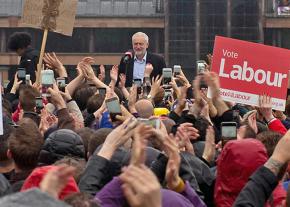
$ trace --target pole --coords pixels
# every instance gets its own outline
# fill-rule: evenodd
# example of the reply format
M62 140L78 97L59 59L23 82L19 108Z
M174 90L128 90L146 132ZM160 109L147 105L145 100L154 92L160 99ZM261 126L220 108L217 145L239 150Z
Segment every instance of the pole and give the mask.
M43 57L44 55L46 44L48 34L48 30L47 27L44 31L43 36L41 48L39 59L39 61L37 67L36 82L38 84L40 84L40 80L42 68Z

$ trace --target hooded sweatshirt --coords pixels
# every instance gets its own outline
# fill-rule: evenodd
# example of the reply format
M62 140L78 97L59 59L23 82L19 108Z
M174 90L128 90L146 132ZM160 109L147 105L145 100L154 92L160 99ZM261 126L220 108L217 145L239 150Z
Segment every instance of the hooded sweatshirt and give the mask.
M229 207L233 205L235 200L243 188L246 184L251 175L261 166L267 161L267 154L266 150L264 146L260 141L253 139L244 139L242 140L237 140L228 142L225 146L218 160L217 165L217 176L216 180L214 196L216 207ZM274 203L277 198L274 192Z
M54 169L58 168L58 166L47 166L43 167L40 167L35 169L25 181L21 189L21 192L34 187L39 187L40 184L42 180L48 171ZM59 194L59 199L63 200L65 197L74 193L79 192L78 186L77 185L73 177L71 176L69 179L68 183L66 185Z

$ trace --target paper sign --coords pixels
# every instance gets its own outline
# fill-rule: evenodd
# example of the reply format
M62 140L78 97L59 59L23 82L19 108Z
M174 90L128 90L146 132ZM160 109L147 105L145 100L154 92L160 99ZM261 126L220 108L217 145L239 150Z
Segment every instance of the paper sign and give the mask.
M22 26L44 29L47 27L50 31L60 33L68 36L72 36L73 29L74 25L77 6L78 0L25 0L21 22Z
M213 57L212 70L219 75L221 87L221 95L224 100L234 102L250 105L258 106L259 102L259 95L268 94L272 99L272 108L278 110L284 111L285 109L288 80L288 72L290 69L290 50L249 42L228 38L216 36L215 41Z

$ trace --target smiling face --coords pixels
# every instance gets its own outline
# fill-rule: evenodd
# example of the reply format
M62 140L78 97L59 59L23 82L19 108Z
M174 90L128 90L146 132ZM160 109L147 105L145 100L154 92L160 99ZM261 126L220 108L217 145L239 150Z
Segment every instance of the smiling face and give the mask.
M142 59L144 56L146 52L149 45L148 41L146 39L143 35L134 35L132 39L132 44L134 52L138 59Z

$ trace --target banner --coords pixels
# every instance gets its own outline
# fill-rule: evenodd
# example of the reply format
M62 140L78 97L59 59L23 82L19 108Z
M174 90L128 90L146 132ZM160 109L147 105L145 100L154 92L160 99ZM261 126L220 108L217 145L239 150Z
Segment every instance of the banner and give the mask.
M224 100L234 102L250 105L258 106L259 102L259 95L268 94L272 99L272 108L277 110L284 111L285 109L288 80L288 73L290 69L290 50L249 42L228 38L217 36L216 35L213 56L212 71L216 72L219 75L221 87L221 95Z
M46 29L46 28L50 31L60 33L68 36L72 36L73 29L74 25L78 1L76 0L25 0L21 22L21 25L27 27L31 27L35 28Z

